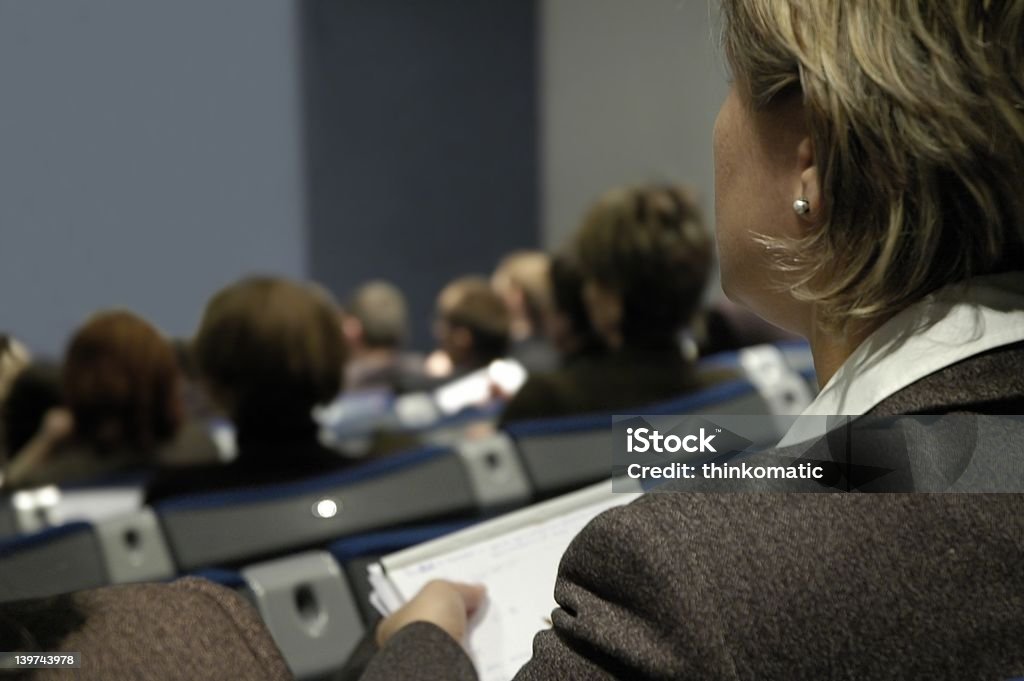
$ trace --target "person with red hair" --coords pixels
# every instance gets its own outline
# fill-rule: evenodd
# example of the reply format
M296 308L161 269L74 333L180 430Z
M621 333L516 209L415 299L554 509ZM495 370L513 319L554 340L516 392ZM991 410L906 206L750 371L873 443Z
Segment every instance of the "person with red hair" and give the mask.
M4 474L4 485L9 488L26 487L73 482L146 466L156 462L158 450L175 437L182 421L181 388L176 360L170 343L154 326L131 312L120 310L97 313L76 332L69 343L61 372L61 387L65 407L49 410L36 436L12 460Z

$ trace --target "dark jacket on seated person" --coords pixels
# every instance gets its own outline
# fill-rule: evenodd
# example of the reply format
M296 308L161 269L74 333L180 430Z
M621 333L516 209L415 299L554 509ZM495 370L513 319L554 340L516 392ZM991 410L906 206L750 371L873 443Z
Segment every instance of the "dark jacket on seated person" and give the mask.
M531 375L503 412L501 419L502 423L578 414L602 412L623 408L639 408L702 390L723 381L739 378L730 371L698 372L696 365L686 360L675 345L661 349L627 348L617 352L588 351L570 359L564 368L548 373Z
M153 503L171 497L252 487L299 480L331 472L352 464L352 460L320 444L317 437L317 425L307 418L303 423L281 430L275 430L272 436L240 430L237 437L238 455L230 463L164 470L147 487L146 503Z
M600 515L575 538L561 560L554 595L560 607L552 615L553 627L536 635L532 658L515 677L518 681L568 679L777 679L817 681L821 679L1006 679L1024 674L1024 569L1024 524L1020 494L707 494L679 492L646 495L635 502ZM1024 407L1024 343L964 360L914 383L880 402L869 415L976 413L1021 413ZM477 677L461 645L433 624L417 623L400 630L372 661L361 680L438 679L469 681ZM1015 478L1009 486L1024 484L1019 462L1021 424L1015 435L987 454ZM923 451L923 475L942 468L949 452ZM901 489L917 489L912 478Z

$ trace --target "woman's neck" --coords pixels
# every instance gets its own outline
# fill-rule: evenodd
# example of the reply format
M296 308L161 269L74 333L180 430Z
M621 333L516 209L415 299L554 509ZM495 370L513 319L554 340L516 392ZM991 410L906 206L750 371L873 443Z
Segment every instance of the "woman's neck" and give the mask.
M884 323L886 319L850 323L844 332L825 331L819 323L815 315L808 338L810 345L819 387L824 387L846 361L868 337Z

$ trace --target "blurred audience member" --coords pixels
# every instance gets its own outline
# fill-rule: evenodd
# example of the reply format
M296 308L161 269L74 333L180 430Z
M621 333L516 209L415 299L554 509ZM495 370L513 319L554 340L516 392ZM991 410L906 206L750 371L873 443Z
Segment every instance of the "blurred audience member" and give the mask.
M6 399L0 405L0 430L3 434L3 450L9 457L23 449L38 432L48 411L62 405L60 365L52 362L37 361L30 364L15 377L8 391Z
M171 341L181 376L183 380L183 401L186 417L191 419L206 420L221 415L221 410L212 399L205 388L197 366L191 340L180 338L176 338Z
M555 349L543 333L545 320L551 309L551 290L549 277L550 257L541 251L519 251L506 256L499 264L491 278L491 285L504 302L509 315L510 357L516 360L531 372L554 370L558 365L558 358Z
M431 377L419 388L424 389L438 386L490 365L493 361L504 358L509 350L509 323L508 314L504 304L484 277L467 276L455 280L446 286L438 297L436 312L435 335L440 349L428 359Z
M607 350L590 321L589 315L583 296L583 281L578 262L571 253L563 252L552 258L549 273L553 304L548 313L545 323L545 331L559 355L561 365L569 365L581 359L603 354Z
M229 458L234 451L230 444L224 447L215 440L214 432L223 427L226 417L209 395L198 372L189 340L178 338L171 341L177 362L182 388L182 399L184 420L173 442L161 450L159 460L160 467L176 467L214 464Z
M81 481L130 470L142 469L156 463L159 449L175 436L182 418L179 378L173 351L167 340L148 322L127 311L110 311L94 315L71 339L64 361L61 383L66 408L49 409L38 432L13 458L5 473L5 486L24 487Z
M684 357L677 337L690 324L699 306L711 265L711 242L692 199L685 189L669 186L648 186L612 191L599 200L587 214L572 244L579 266L582 296L591 326L609 353L588 355L559 371L528 381L503 416L504 421L602 411L624 407L638 407L685 394L732 376L724 373L698 374L693 362Z
M408 314L406 300L398 288L386 281L372 281L359 288L345 306L342 315L342 327L349 352L349 359L345 372L345 390L386 389L398 394L419 381L423 374L423 358L402 352L408 337Z
M525 384L511 400L502 414L502 422L531 419L566 413L568 409L563 402L576 386L585 380L582 375L592 371L608 351L591 324L583 295L583 282L578 263L570 252L562 252L552 259L549 272L553 302L545 323L546 333L561 357L561 367L555 372L530 374Z
M148 489L149 502L174 495L263 484L316 475L345 464L346 460L320 444L312 413L313 407L330 401L340 391L345 358L343 341L335 304L321 288L280 278L254 277L235 283L216 294L206 307L194 344L194 357L200 374L210 394L232 420L236 428L238 452L236 459L226 466L208 466L163 473Z

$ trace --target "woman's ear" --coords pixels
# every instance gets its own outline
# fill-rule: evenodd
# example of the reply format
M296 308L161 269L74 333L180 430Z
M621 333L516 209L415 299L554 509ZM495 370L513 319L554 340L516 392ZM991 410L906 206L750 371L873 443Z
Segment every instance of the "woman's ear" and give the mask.
M800 186L797 191L795 199L805 201L806 208L804 212L797 211L803 222L810 226L817 224L822 213L822 202L818 171L812 142L810 137L804 137L799 144L797 152Z

